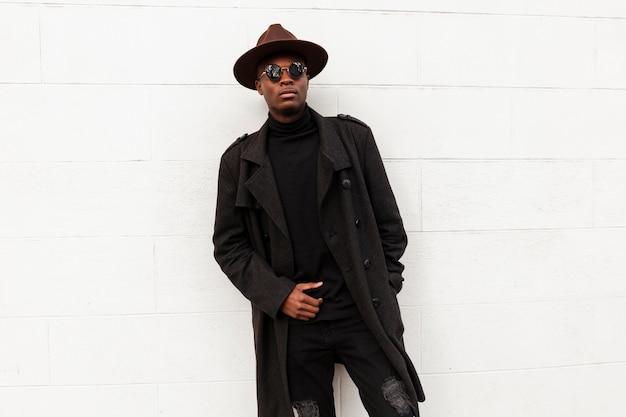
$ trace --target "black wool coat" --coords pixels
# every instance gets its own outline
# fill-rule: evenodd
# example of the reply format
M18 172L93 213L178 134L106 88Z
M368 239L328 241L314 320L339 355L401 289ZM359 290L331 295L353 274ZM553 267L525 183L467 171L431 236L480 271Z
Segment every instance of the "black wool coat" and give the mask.
M403 339L404 329L396 296L402 286L403 265L399 261L408 241L392 190L370 128L361 122L348 116L324 117L312 111L320 136L317 170L317 199L321 232L342 273L362 317L403 381L416 411L418 401L424 401L424 394L416 371L405 350ZM222 155L219 172L217 205L213 240L215 257L225 274L252 304L254 339L257 364L257 393L259 417L293 417L288 389L286 365L288 318L279 309L294 286L294 266L289 235L275 179L266 153L267 123L257 132L239 139Z

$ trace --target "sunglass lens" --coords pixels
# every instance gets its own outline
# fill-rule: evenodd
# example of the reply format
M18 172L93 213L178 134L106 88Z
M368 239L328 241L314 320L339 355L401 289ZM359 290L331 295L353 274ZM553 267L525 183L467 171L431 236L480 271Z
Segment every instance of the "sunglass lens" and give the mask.
M280 79L282 74L282 70L281 69L278 65L274 64L271 64L266 67L266 74L269 79L274 81Z
M302 76L304 72L303 68L304 68L302 64L298 62L293 62L289 67L289 74L294 78L298 78Z

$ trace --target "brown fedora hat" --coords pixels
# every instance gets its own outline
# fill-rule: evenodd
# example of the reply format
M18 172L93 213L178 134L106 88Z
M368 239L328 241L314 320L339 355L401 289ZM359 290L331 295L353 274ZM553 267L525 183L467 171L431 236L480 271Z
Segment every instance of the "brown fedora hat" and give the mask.
M306 59L307 73L311 79L319 74L325 66L329 56L323 47L311 42L297 39L294 35L285 29L279 24L272 24L268 28L260 37L256 46L248 51L239 58L236 62L233 69L235 77L240 84L251 89L255 89L255 82L257 79L257 65L263 58L273 53L286 52L296 53L301 55Z

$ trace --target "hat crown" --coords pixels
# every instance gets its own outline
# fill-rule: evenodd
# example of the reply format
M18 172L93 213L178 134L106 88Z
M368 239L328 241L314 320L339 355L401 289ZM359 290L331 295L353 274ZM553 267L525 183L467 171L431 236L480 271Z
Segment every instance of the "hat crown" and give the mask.
M267 43L276 41L289 40L297 40L297 38L290 32L283 28L281 24L271 24L268 28L260 37L257 42L257 46Z

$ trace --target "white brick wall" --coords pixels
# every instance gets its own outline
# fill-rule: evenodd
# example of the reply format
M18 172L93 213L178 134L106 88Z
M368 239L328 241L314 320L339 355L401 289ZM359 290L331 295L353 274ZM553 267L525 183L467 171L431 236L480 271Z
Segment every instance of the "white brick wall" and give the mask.
M224 148L242 133L254 131L267 117L263 99L234 83L232 64L270 23L281 22L298 36L324 44L331 56L326 70L312 82L309 104L324 114L349 113L369 123L375 132L409 232L410 245L405 256L407 282L400 298L407 328L406 343L422 376L428 399L421 408L423 417L625 417L622 402L626 364L626 211L626 4L621 0L576 1L410 0L345 2L333 0L259 2L251 0L62 0L50 2L0 0L0 417L232 417L255 415L254 357L248 304L226 279L213 260L211 240L218 160ZM357 392L340 366L335 381L339 417L365 417Z

